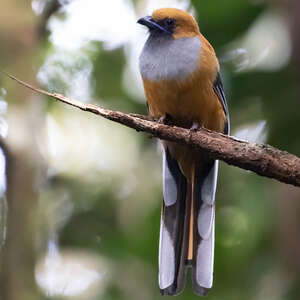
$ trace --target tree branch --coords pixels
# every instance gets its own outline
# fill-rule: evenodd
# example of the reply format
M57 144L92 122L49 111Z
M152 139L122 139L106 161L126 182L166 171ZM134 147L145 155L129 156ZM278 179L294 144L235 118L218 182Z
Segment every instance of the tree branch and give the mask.
M212 158L221 160L229 164L246 170L250 170L262 176L272 178L282 182L296 186L300 186L300 159L296 156L280 150L268 145L252 143L240 140L202 128L197 131L193 131L178 127L160 124L146 116L133 114L125 114L121 112L104 109L96 105L83 103L66 97L60 94L48 92L34 87L24 82L9 74L3 73L20 84L38 93L54 98L59 101L75 107L85 111L90 112L139 131L147 132L155 137L165 140L176 142L184 145L188 145L196 149L207 152Z

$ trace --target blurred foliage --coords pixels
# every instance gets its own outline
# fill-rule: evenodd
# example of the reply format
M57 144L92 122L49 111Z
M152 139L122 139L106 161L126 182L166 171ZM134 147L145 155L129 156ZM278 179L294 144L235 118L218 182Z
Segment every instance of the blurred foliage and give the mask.
M197 11L200 29L213 43L216 50L245 32L249 27L255 18L266 8L266 4L255 5L249 1L239 1L233 0L223 1L213 0L206 3L202 1L193 0L192 3Z
M55 142L74 143L66 148L61 167L56 169L49 162L47 184L39 187L41 205L44 209L44 226L40 232L48 232L49 236L43 237L44 243L54 235L58 237L57 246L61 251L65 249L82 250L97 256L106 267L106 283L93 295L75 299L160 299L157 281L157 263L160 214L162 195L160 180L160 155L155 141L142 134L136 133L85 114L78 119L79 113L70 114L70 108L50 102L44 116L61 135ZM295 300L299 298L299 269L292 270L285 264L286 254L280 235L289 235L289 229L282 225L278 210L284 210L279 202L291 197L299 199L299 191L248 172L221 164L217 201L216 224L215 275L214 286L207 299L237 300L244 299L276 299ZM300 141L298 131L300 116L298 107L297 82L291 71L291 62L278 70L270 71L253 68L238 72L232 62L222 59L247 32L261 15L276 8L282 14L287 13L271 1L212 0L208 1L191 0L202 32L214 46L221 61L222 71L231 115L232 133L263 120L267 123L268 138L266 142L300 156ZM134 94L126 82L129 55L128 45L109 48L103 42L93 41L88 46L80 50L92 63L92 73L86 75L93 99L101 105L126 112L146 113L146 105L139 91ZM68 63L54 64L54 71L46 80L40 80L45 87L61 92L70 91L68 78L74 77L84 66ZM33 46L42 65L51 54L55 53L55 48L47 30L39 28L38 32L42 35L41 43ZM196 299L188 277L186 290L177 299ZM8 37L0 36L0 54L12 50L15 45L3 46ZM137 12L150 1L136 0L134 4ZM81 155L72 163L65 163L78 148ZM48 146L54 148L54 161L58 160L60 145ZM58 9L56 0L54 14L62 19L66 16ZM50 151L41 147L42 154L46 161ZM39 23L46 25L52 17L47 13L47 19ZM70 209L65 216L63 208L67 204ZM45 138L40 140L40 144L46 144ZM110 161L121 161L119 166ZM10 86L8 91L19 88ZM299 260L300 251L294 259ZM137 83L132 82L133 90ZM88 142L85 135L91 137ZM292 235L291 239L300 239ZM16 69L23 69L20 64ZM88 160L87 166L81 167ZM74 130L66 130L69 126Z

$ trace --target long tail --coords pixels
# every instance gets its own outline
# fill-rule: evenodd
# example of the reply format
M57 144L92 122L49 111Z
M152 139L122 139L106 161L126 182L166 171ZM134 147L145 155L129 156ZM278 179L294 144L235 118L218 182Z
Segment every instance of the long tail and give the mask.
M162 295L175 295L182 291L185 284L186 262L188 239L186 234L187 230L187 213L189 210L186 203L187 185L187 181L181 172L177 163L166 150L163 159L163 186L164 200L162 209L161 220L159 255L159 285Z
M161 220L160 240L159 251L159 285L162 295L175 295L181 292L185 285L186 272L187 266L192 265L193 270L192 274L194 291L199 295L206 295L207 291L212 286L213 274L214 240L214 203L218 166L218 162L212 162L208 164L205 170L196 167L195 170L192 183L188 183L185 177L181 172L177 162L166 150L163 159L163 185L164 199Z
M192 271L193 287L196 294L203 296L207 294L208 290L212 287L213 281L214 249L215 219L215 195L217 182L218 166L218 160L206 165L205 170L202 169L201 172L197 173L197 167L195 170L193 189L193 214L194 218L193 225L193 246Z

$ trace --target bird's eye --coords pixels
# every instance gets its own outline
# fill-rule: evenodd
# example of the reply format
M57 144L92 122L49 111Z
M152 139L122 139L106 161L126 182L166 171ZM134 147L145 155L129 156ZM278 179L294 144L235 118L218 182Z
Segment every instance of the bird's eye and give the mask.
M175 23L176 22L172 19L166 19L165 22L165 24L169 27L174 25Z

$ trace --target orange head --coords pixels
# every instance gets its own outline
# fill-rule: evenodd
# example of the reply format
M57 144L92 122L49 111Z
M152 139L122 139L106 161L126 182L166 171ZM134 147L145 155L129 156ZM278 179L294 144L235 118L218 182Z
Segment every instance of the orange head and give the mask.
M189 78L193 77L197 73L210 77L212 82L215 78L216 72L219 68L217 59L214 50L210 44L203 36L200 32L195 18L185 11L173 8L162 8L153 12L152 16L147 16L138 20L138 23L147 27L150 33L149 37L144 47L140 57L140 71L143 78L150 81L173 80L182 82Z
M173 8L163 8L157 10L153 12L152 16L148 16L140 19L137 22L148 27L151 34L161 34L172 35L175 39L191 37L194 37L200 34L199 28L197 23L193 16L186 12L182 10Z

